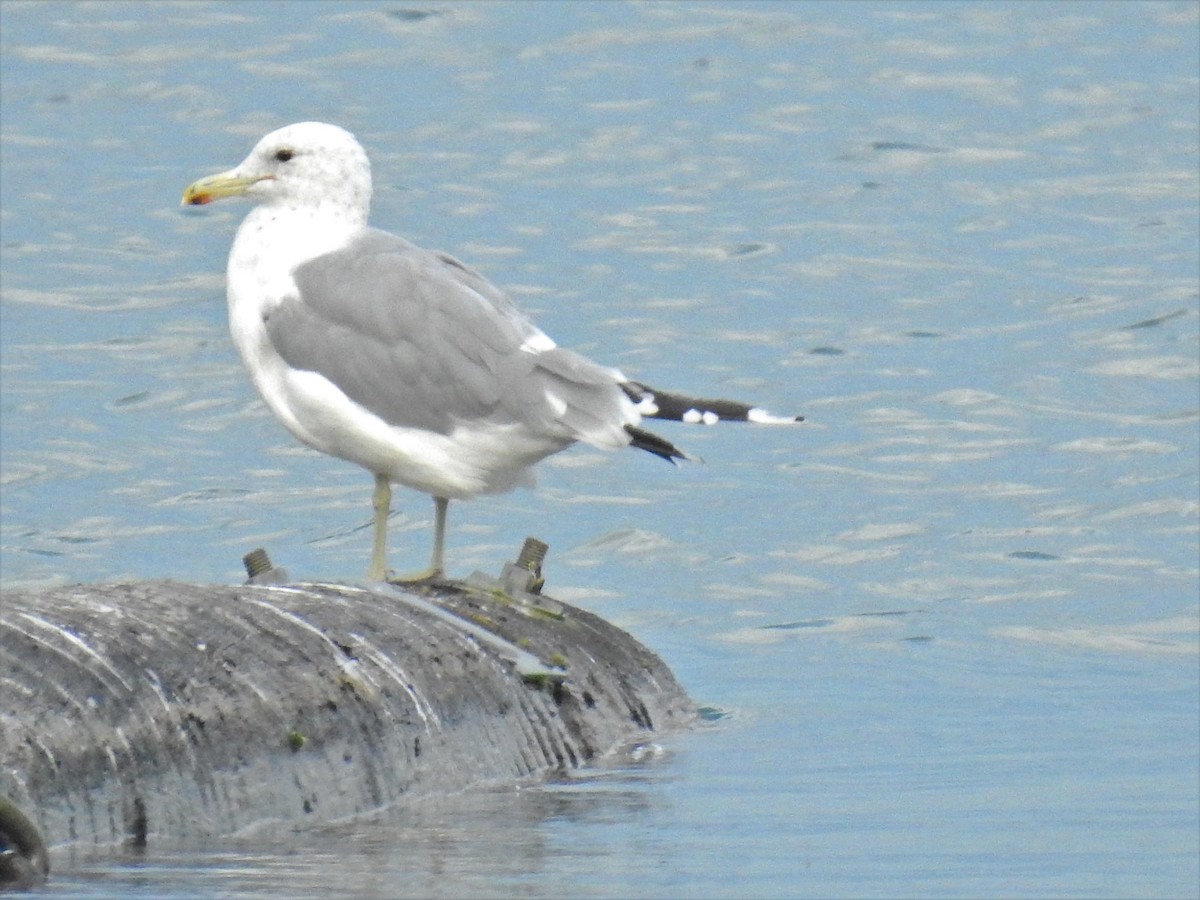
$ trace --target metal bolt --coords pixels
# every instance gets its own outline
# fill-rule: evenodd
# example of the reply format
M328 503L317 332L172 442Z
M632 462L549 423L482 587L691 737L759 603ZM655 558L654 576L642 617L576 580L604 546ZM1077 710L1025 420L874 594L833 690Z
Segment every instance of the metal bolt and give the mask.
M532 537L527 537L517 558L516 565L536 575L540 575L542 563L548 551L548 544Z
M243 556L243 563L248 576L252 579L256 576L270 570L273 566L265 549L261 548L257 548Z

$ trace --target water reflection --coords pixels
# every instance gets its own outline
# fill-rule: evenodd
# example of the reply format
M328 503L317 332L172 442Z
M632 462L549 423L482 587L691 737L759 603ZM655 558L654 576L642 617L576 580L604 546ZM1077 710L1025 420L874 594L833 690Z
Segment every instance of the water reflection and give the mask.
M611 826L646 829L665 801L658 789L665 762L662 749L653 745L631 748L590 773L581 773L546 784L479 790L381 812L358 821L297 831L281 825L262 826L236 840L222 841L220 848L164 843L145 853L120 848L107 852L76 850L55 856L55 873L47 894L102 898L147 889L162 897L189 897L206 894L218 885L221 897L300 896L377 898L478 897L505 895L560 897L562 883L576 884L579 896L609 896L636 888L630 872L622 871L621 847L579 839L579 832L604 831ZM220 883L213 882L212 872L220 872Z

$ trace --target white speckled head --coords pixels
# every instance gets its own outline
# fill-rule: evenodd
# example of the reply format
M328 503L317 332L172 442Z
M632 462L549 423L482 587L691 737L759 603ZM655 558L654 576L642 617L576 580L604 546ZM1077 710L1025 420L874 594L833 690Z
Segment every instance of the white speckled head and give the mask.
M284 203L290 206L315 206L325 203L335 202L358 214L364 224L368 215L372 190L370 165L366 153L351 133L337 126L319 122L303 122L281 128L263 137L236 170L243 177L261 178L247 190L247 195L266 203Z
M246 196L261 206L280 207L306 212L310 218L339 222L348 227L366 227L372 190L370 163L364 150L349 131L327 123L305 122L286 126L263 137L245 159L234 169L201 179L188 187L183 194L183 205L202 205L225 197Z

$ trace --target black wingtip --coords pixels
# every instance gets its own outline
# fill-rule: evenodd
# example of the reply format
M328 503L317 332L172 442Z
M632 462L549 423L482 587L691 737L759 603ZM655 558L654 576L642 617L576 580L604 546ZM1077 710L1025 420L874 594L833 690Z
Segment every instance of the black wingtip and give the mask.
M804 416L777 416L760 407L737 401L706 398L698 398L656 390L642 383L630 381L619 385L644 417L692 423L713 424L722 421L749 422L753 424L793 424L804 421Z

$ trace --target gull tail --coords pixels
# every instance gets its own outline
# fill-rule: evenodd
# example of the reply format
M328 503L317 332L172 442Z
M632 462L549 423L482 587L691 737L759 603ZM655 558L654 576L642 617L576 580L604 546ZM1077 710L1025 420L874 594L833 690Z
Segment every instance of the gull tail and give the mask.
M757 424L793 424L803 421L803 416L777 416L760 407L736 401L700 398L656 390L640 382L626 381L619 385L644 417L693 423L714 424L720 421L742 421ZM624 429L631 435L632 446L645 450L672 462L682 459L696 459L658 435L627 424Z
M653 433L631 425L624 425L625 430L631 437L631 446L644 450L660 457L675 464L678 460L699 461L695 457L677 447L669 441Z

